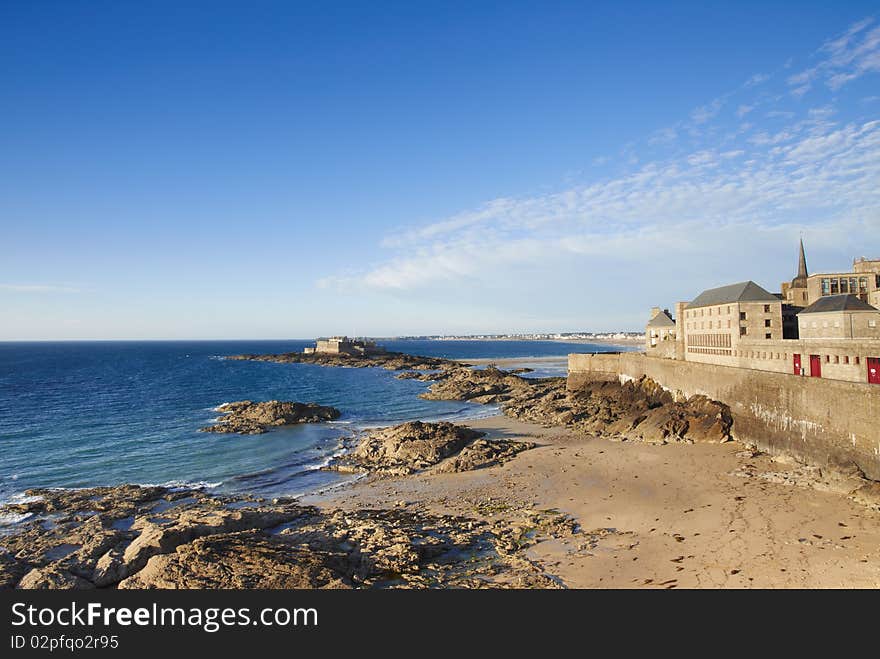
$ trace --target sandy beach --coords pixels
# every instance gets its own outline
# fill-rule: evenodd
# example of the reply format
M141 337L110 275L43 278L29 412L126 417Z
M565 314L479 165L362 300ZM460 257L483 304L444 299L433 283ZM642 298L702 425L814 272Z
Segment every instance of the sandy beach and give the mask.
M528 557L559 583L571 588L877 588L880 584L880 514L837 493L776 482L798 466L763 455L753 456L738 443L655 445L587 437L562 428L547 428L500 416L468 423L494 437L529 440L540 444L503 465L464 473L368 478L342 489L303 499L320 507L349 509L397 507L432 513L458 513L475 518L515 518L524 509L555 509L575 517L582 532L571 537L541 542L527 549Z

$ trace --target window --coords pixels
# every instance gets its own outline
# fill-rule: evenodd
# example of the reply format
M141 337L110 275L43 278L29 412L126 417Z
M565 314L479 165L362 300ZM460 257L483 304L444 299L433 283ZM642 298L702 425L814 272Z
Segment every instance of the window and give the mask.
M765 327L771 327L771 319L765 319L764 324Z
M830 279L824 277L821 281L821 295L830 295Z
M859 292L862 293L866 293L867 291L867 277L860 277L859 280Z
M855 365L859 365L860 363L860 358L859 356L855 356L854 359L854 363Z
M835 355L834 358L834 363L837 364L839 363L839 356Z
M844 364L849 364L849 356L844 356Z
M875 288L876 288L880 289L880 274L875 274Z
M764 312L766 313L770 313L770 305L768 304L769 305L764 305Z
M849 292L848 282L847 278L841 278L840 281L840 293L844 294Z
M744 336L747 335L747 327L741 327L740 330L740 336Z
M838 279L835 278L830 280L831 287L830 288L830 294L834 295L839 293L840 291L839 290Z
M849 279L849 288L851 293L856 293L857 291L857 280L854 276Z
M772 334L770 333L765 333L765 339L772 339Z
M877 325L877 321L875 320L869 320L868 322L868 326L872 328L875 328Z
M740 312L740 314L739 316L741 321L745 321L747 317L746 314L746 312Z
M729 316L730 312L730 308L729 304L726 308L726 312Z

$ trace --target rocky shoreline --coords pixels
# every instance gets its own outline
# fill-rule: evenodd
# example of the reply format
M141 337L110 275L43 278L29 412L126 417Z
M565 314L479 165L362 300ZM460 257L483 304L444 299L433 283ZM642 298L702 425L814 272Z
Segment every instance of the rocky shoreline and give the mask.
M342 511L301 505L294 500L215 496L202 491L126 485L82 490L29 490L25 503L6 505L0 511L24 518L9 535L0 536L0 588L197 588L554 587L558 584L524 556L523 550L545 539L573 536L581 532L576 523L553 510L514 509L497 520L384 508ZM508 417L615 439L636 439L648 442L724 442L730 438L731 419L726 406L699 396L681 402L648 379L623 384L601 383L575 393L566 391L564 378L530 379L491 366L478 370L446 360L389 354L358 359L294 354L238 357L234 359L355 366L378 366L433 383L423 398L498 404ZM366 432L354 450L334 461L331 470L368 473L374 478L419 474L455 474L501 464L538 444L495 437L459 424L413 422ZM254 434L279 425L329 420L340 415L336 408L282 401L241 401L221 406L223 421L202 430ZM599 529L603 537L614 530Z
M213 496L201 491L125 485L77 490L28 490L29 502L4 506L4 511L28 516L17 533L0 538L0 588L44 589L263 588L554 588L558 585L524 555L524 549L544 539L577 534L577 524L555 510L519 510L520 522L490 521L456 515L435 515L399 509L323 510L287 499L267 501L258 498Z
M435 370L467 366L467 364L453 360L431 357L416 356L403 353L389 352L361 355L289 352L273 354L243 354L227 356L226 360L247 361L258 361L289 364L313 364L323 366L329 366L355 368L380 367L389 370Z

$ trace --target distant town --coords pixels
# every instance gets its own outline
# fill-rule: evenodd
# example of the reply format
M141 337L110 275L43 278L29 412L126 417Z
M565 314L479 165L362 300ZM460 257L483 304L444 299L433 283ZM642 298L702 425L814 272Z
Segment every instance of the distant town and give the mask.
M435 340L439 341L466 340L545 340L568 341L607 341L611 340L644 341L646 335L642 332L622 332L578 332L544 333L500 334L445 335L425 335L388 337L398 340Z

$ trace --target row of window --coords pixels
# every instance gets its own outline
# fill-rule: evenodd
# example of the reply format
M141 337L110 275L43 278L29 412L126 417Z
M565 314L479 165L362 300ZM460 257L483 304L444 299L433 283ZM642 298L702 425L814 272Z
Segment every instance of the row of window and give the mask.
M821 283L821 295L830 295L852 293L854 294L859 293L863 294L868 292L868 276L862 276L858 277L844 277L822 278ZM880 288L880 274L875 275L875 287Z
M725 356L730 356L732 351L728 350L716 348L704 348L690 347L687 349L689 353L706 354L720 355Z
M873 328L877 327L877 320L868 320L868 327ZM840 320L836 320L830 325L836 328L840 328L841 324ZM829 321L822 321L821 325L823 329L824 328L829 328ZM809 324L811 328L816 329L818 325L817 321L813 321Z
M712 316L714 310L714 315L730 315L731 311L731 305L725 305L727 306L711 307L706 307L694 310L685 311L685 317L688 318L704 317L705 315ZM771 313L772 305L766 303L763 307L764 313ZM746 312L739 312L740 320L746 320L747 316Z
M722 320L714 321L696 321L687 323L686 328L690 330L718 329L722 329ZM764 328L770 328L773 326L772 319L764 319ZM732 327L732 322L729 318L726 322L726 328L729 329ZM745 313L741 313L741 320L745 320ZM744 335L747 333L741 330L746 328L741 328L740 335Z
M688 335L688 339L687 341L689 346L712 347L731 347L731 335L726 333L724 334L694 334Z

